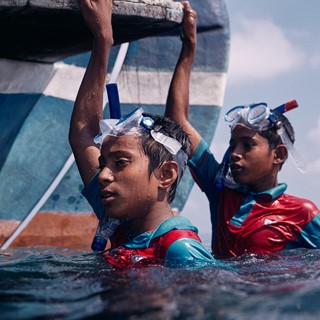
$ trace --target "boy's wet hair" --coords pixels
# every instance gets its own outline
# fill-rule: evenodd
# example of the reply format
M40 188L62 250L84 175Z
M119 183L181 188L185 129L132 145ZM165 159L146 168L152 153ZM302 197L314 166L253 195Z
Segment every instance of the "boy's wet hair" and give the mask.
M169 161L175 161L172 154L161 144L154 140L149 131L147 131L141 136L142 144L142 149L148 158L150 159L148 171L150 177L154 170L160 167L164 162ZM181 149L189 156L190 152L190 148L191 144L188 136L178 124L169 118L151 114L143 113L143 116L151 117L154 121L154 126L159 125L162 127L159 131L164 134L173 138L180 142L182 146ZM171 203L174 199L179 178L177 179L172 186L169 191L168 196L168 202Z

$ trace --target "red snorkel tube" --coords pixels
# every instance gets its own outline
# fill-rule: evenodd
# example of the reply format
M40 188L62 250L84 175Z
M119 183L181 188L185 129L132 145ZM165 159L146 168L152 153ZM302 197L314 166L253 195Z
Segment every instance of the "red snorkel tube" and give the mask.
M292 100L291 100L279 106L274 109L273 110L277 112L282 114L293 109L297 108L298 106L298 104L296 100L294 99Z

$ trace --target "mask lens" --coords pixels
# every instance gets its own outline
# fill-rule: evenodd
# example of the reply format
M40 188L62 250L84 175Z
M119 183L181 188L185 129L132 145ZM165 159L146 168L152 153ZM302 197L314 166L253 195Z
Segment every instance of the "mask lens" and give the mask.
M250 106L248 116L248 123L254 127L255 128L260 130L264 130L270 127L271 123L269 120L270 111L266 104L264 103L254 105Z
M131 129L138 126L142 118L142 114L143 110L140 108L135 109L135 110L119 119L119 120L115 126L115 130L122 133L123 134L130 130Z
M237 106L228 111L225 116L225 121L231 126L239 120L241 116L241 112L244 108L244 106Z
M248 121L250 123L255 123L260 121L266 118L269 114L267 107L265 104L259 104L257 105L253 105L249 108Z

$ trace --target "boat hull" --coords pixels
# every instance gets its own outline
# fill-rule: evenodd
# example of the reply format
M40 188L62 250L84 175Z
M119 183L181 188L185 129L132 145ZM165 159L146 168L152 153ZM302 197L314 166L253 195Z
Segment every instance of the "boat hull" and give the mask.
M80 245L89 249L97 221L90 207L80 192L83 187L68 141L69 124L74 101L89 58L89 53L88 52L53 63L30 62L0 58L0 131L0 146L3 151L0 157L0 223L1 233L0 242L5 243L11 233L24 222L32 212L33 217L26 227L10 245L15 246L35 244L27 234L37 234L41 230L44 235L33 237L39 245L48 245L48 239L52 239L52 244L76 248ZM203 2L191 3L198 13L199 30L206 31L199 33L197 54L192 74L190 92L190 120L209 144L213 137L223 102L228 62L229 40L228 18L224 2L207 0ZM163 114L170 81L181 47L181 42L178 36L144 38L130 43L121 71L117 80L120 97L122 114L128 112L139 106L147 112ZM182 213L193 185L193 179L187 170L177 191L173 206ZM112 49L107 77L107 82L112 72L121 46L115 45ZM60 234L63 241L54 241L51 234ZM75 224L81 241L72 236ZM49 219L58 221L53 225L45 222ZM109 117L108 108L105 108L105 117ZM209 29L213 25L219 25L219 28ZM81 226L94 226L89 229Z

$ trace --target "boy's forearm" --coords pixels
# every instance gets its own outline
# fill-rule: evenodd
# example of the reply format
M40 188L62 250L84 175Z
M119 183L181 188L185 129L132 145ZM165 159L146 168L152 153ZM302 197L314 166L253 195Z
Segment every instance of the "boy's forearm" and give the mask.
M82 179L86 187L98 170L98 159L100 152L98 146L94 144L93 139L99 132L99 121L102 117L103 105L103 97L108 60L110 51L113 44L113 35L111 19L112 19L112 0L80 0L80 4L81 12L88 28L90 29L94 37L93 45L90 59L76 98L70 124L69 137L70 144Z
M107 66L107 62L109 55L111 44L105 44L103 45L95 43L92 50L90 60L76 98L70 124L69 137L69 141L82 179L85 186L89 183L98 170L98 159L100 152L99 148L94 143L93 139L99 132L99 122L102 117L103 105L103 96Z
M182 47L174 72L169 89L167 100L165 115L170 117L183 126L188 122L189 104L189 91L191 71L195 55L197 38L196 33L196 12L191 7L188 1L183 1L182 4L184 8L184 16L182 24L182 31L181 35L182 43Z
M107 59L109 56L111 45L107 44L97 44L95 40L88 66L78 92L75 102L71 122L70 131L71 141L74 134L79 140L79 135L84 138L92 139L99 131L99 121L102 117L103 100L103 96L107 66Z
M191 72L196 51L196 44L197 40L196 31L196 22L197 14L190 6L189 2L186 1L182 2L184 8L184 17L182 25L182 40L183 42L182 47L176 67L173 75L168 94L165 115L171 118L182 126L183 130L188 134L191 141L191 156L192 156L201 138L199 134L192 126L189 121L189 91Z
M165 115L172 118L181 125L186 121L188 121L189 105L189 90L191 73L193 62L195 55L195 45L188 42L184 42L181 51L170 85L167 100Z
M201 139L200 135L191 124L189 121L189 92L191 73L196 50L196 43L187 41L183 43L180 55L173 75L168 94L166 106L165 115L171 118L179 124L188 135L191 142L191 149L190 158L193 155Z
M78 142L80 137L84 139L90 139L96 135L99 131L99 121L102 117L103 96L107 66L110 51L113 44L113 34L111 21L112 13L112 0L98 0L94 1L88 0L79 0L82 15L87 26L94 36L94 40L90 60L76 98L72 116L69 136L71 144L78 148L82 148L86 146ZM86 140L81 141L87 143Z

